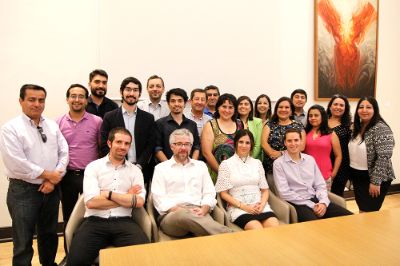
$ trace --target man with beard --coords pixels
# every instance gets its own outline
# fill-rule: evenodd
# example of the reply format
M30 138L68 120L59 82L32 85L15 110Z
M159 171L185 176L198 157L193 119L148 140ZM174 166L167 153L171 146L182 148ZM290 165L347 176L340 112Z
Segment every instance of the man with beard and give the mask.
M66 174L61 182L61 198L63 214L64 228L67 224L70 216L79 196L83 191L83 179L86 166L91 162L98 159L100 139L100 129L102 122L101 118L85 111L89 94L88 90L83 85L77 84L72 84L68 89L66 93L66 100L69 107L69 112L61 117L57 121L60 129L68 144L70 158ZM67 252L66 246L64 243L65 251Z
M172 132L169 137L169 144L173 152L172 158L157 165L155 170L151 189L155 207L160 214L159 221L161 230L165 233L172 236L179 237L192 233L196 236L203 236L231 232L232 230L225 226L215 221L209 214L216 204L216 192L206 165L204 162L188 158L193 144L193 135L189 130L182 128Z
M161 98L165 88L163 79L156 75L154 75L148 78L147 85L147 91L150 99L142 101L138 103L138 108L139 108L154 115L155 120L167 116L169 113L169 109L166 102L162 101Z
M109 151L109 147L107 144L108 134L113 128L120 127L126 128L133 135L133 140L127 155L128 160L132 163L137 165L143 172L145 183L149 181L152 176L153 169L150 166L151 159L154 147L154 128L155 124L153 115L137 108L137 104L141 95L142 89L142 85L140 81L133 77L128 77L123 80L120 87L120 91L122 99L122 103L121 107L112 111L107 113L104 117L102 126L101 127L101 153L104 157Z
M106 113L115 109L119 106L113 101L105 96L107 92L108 75L105 71L100 69L96 69L90 73L89 78L89 82L88 84L91 91L91 95L88 100L88 103L86 107L87 112L98 116L103 118Z
M170 135L174 130L184 128L188 129L192 133L194 140L191 157L196 160L199 158L200 150L200 141L196 123L193 121L185 117L183 113L188 97L186 93L183 89L179 88L175 88L168 91L166 95L167 101L170 111L169 115L160 119L156 121L156 138L155 155L158 161L161 162L168 160L172 157L173 153L170 147L169 142Z

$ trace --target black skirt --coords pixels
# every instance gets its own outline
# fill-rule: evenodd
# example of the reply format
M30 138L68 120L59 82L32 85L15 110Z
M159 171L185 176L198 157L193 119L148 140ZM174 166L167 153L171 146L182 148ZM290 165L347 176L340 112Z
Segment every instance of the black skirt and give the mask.
M267 219L272 217L276 217L276 215L272 212L264 212L266 213L254 214L243 214L238 217L234 222L237 225L243 229L248 222L255 220L259 221L263 221Z

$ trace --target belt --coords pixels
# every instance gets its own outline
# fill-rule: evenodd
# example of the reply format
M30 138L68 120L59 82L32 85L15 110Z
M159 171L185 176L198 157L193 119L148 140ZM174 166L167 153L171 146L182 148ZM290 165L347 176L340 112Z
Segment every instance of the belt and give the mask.
M38 187L42 186L40 185L42 184L36 184L30 183L26 181L20 179L12 178L8 178L10 182L22 184L27 185Z
M79 176L84 175L84 171L86 170L82 169L77 169L73 170L67 169L67 173L71 173L71 174Z
M105 218L97 216L91 216L87 217L88 220L97 221L102 221L115 220L132 219L132 217L128 216L111 216L107 218Z

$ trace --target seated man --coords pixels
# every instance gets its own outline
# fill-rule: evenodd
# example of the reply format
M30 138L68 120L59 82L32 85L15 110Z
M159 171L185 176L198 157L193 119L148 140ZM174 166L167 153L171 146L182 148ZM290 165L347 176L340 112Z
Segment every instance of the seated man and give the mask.
M172 158L157 165L155 169L151 189L155 207L160 214L159 220L161 229L166 234L177 237L184 236L189 233L199 236L211 235L221 233L231 232L231 229L214 221L209 213L216 203L216 192L206 166L204 162L196 160L190 159L189 155L193 142L193 134L187 129L177 129L171 133L169 140L170 146L173 153Z
M138 208L142 207L144 203L145 195L143 176L139 168L125 159L131 145L132 137L129 131L124 128L118 127L110 131L108 139L108 144L110 151L108 155L92 162L87 166L84 174L83 193L86 206L85 219L79 228L76 232L72 241L68 259L68 265L90 265L99 254L99 250L111 245L116 247L147 243L149 242L146 235L131 217L132 208Z
M288 129L284 136L284 143L287 149L273 164L273 172L276 188L281 198L287 201L296 208L299 223L300 222L353 214L349 211L329 201L326 184L318 167L313 157L300 152L301 140L301 133L295 129Z

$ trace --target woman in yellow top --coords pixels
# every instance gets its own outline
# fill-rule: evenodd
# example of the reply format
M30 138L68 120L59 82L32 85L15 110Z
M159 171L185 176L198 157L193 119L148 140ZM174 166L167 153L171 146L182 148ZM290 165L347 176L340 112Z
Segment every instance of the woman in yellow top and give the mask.
M250 98L247 96L242 96L238 98L238 111L239 117L244 126L244 129L248 129L252 133L254 137L254 147L252 153L252 157L256 159L261 159L261 138L263 126L262 120L259 118L253 117L253 105Z

